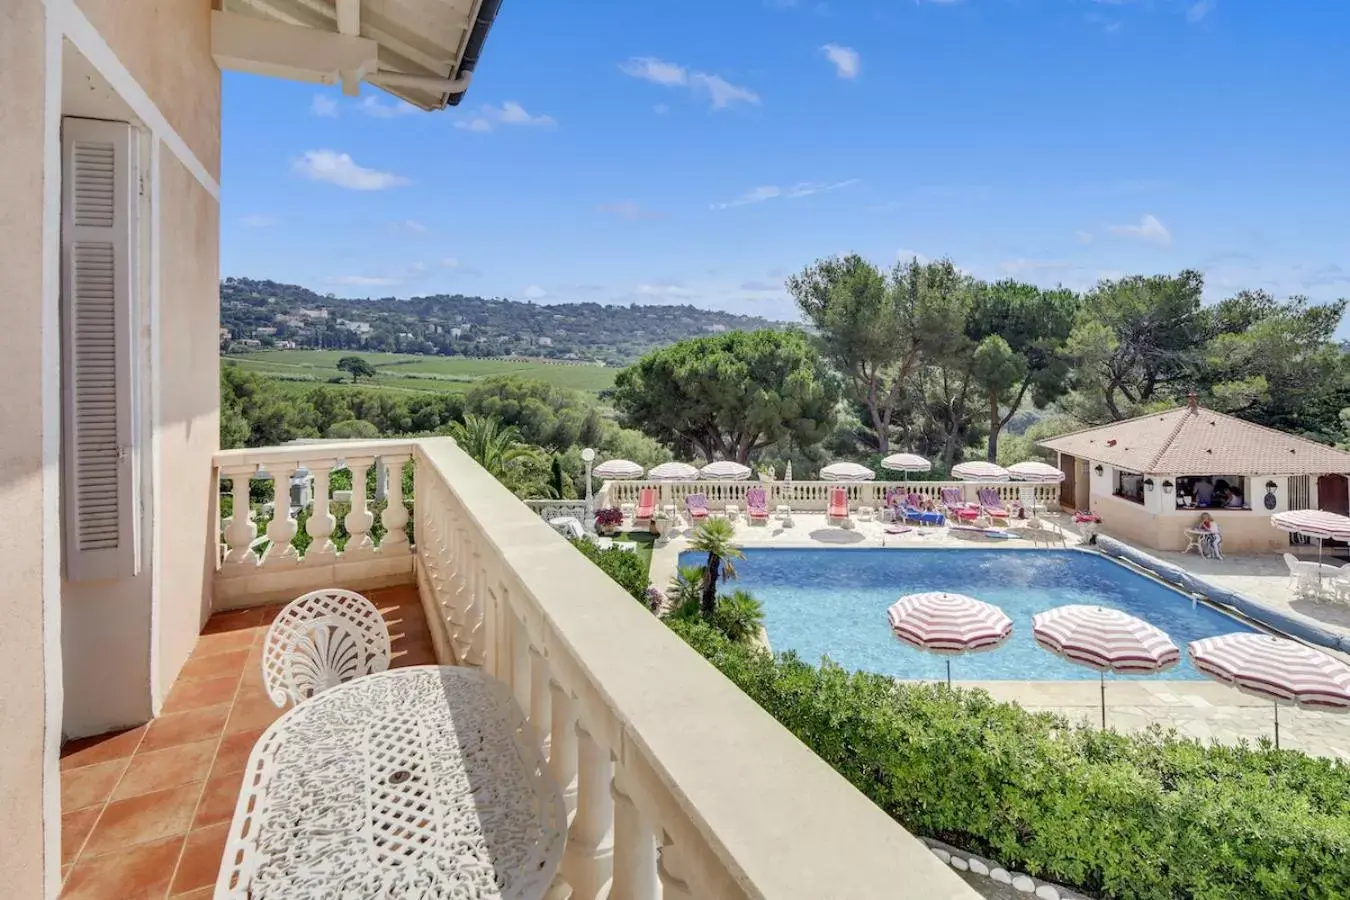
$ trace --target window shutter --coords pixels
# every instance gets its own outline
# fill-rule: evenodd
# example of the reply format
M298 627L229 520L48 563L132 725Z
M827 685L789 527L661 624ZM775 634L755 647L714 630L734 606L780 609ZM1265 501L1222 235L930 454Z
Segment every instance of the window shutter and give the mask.
M139 200L136 132L129 124L67 117L62 122L62 270L63 486L66 577L74 582L136 575L139 567L136 460L132 415L132 307L136 277L135 223Z

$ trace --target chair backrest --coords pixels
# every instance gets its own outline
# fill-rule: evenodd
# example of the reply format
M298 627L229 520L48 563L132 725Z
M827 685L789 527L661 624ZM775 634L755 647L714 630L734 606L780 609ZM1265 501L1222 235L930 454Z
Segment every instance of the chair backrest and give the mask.
M830 491L830 497L829 504L832 509L847 507L847 490L843 488L832 488Z
M656 497L655 490L651 488L644 488L640 491L638 503L638 508L647 508L654 507L656 503Z
M747 508L762 509L767 506L766 494L763 488L753 487L747 490L746 497Z
M692 509L706 509L707 505L707 497L702 493L693 493L686 496L686 507Z
M964 499L961 493L960 489L953 487L941 488L941 494L944 504L950 507L964 505Z
M921 495L917 493L911 492L906 497L905 501L906 505L917 509L923 507L923 499Z
M986 487L978 490L978 496L982 504L987 506L998 507L1002 506L1002 500L995 489Z
M378 609L366 598L353 592L337 589L324 589L309 593L293 601L284 608L269 628L265 638L262 657L263 682L268 695L278 707L300 702L340 683L365 675L385 671L389 665L391 653L388 629Z

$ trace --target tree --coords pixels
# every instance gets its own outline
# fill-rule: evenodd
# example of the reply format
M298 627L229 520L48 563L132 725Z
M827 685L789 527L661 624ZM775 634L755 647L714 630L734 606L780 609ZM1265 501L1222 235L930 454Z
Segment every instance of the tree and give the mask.
M705 616L713 616L717 609L717 587L720 580L734 579L736 575L733 560L744 559L744 553L733 543L734 529L726 519L709 519L699 526L690 544L691 551L707 553L707 561L704 569L701 599L701 608Z
M947 260L921 264L916 260L896 265L888 276L862 257L852 254L845 257L822 259L787 281L787 288L806 318L817 330L822 353L844 376L855 399L865 406L878 450L884 455L889 449L892 418L910 376L927 350L940 353L945 342L960 331L960 308L968 280Z
M326 430L326 437L332 439L366 439L371 440L380 438L380 430L373 423L360 419L351 419L338 422Z
M762 449L789 439L799 446L817 445L831 430L838 393L836 381L802 333L767 331L733 332L683 341L648 354L617 376L614 401L625 423L679 450L698 452L707 460L729 459L744 463Z
M1082 307L1068 343L1068 352L1077 362L1071 411L1088 424L1102 424L1136 415L1156 400L1168 398L1168 389L1187 385L1194 378L1211 325L1201 307L1203 277L1198 271L1186 270L1175 276L1131 276L1113 281L1104 279L1084 297Z
M449 431L463 450L500 481L517 493L537 492L542 488L543 471L546 466L545 458L539 449L521 442L514 426L503 426L496 418L484 417L466 413L464 422L454 422L449 427Z
M1069 290L1042 290L1034 286L1009 280L980 286L974 291L965 334L976 344L971 359L973 378L983 392L988 408L987 460L997 461L999 434L1019 411L1029 391L1035 408L1043 409L1066 392L1072 361L1066 346L1078 312L1079 298Z
M377 375L375 368L364 358L357 356L344 356L337 361L336 368L349 374L355 384L360 376L372 379Z

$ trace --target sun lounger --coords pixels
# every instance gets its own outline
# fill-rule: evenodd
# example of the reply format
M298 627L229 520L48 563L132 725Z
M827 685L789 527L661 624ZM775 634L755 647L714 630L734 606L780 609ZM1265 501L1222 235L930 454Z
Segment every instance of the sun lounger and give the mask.
M763 488L750 488L746 495L746 513L749 520L752 524L767 524L770 517L766 494Z
M709 517L710 512L707 505L707 499L705 495L701 493L695 493L687 496L685 500L686 510L692 522L699 522L703 521Z
M917 522L922 525L943 526L947 519L944 514L935 510L931 511L907 505L902 508L904 520Z
M655 515L657 502L655 488L643 488L640 493L634 518L636 524L648 525Z
M959 521L973 521L979 518L980 512L978 506L966 502L962 496L959 488L942 488L941 493L942 501L949 516Z
M827 517L828 524L849 527L851 523L846 488L834 488L830 490Z
M977 494L981 511L993 522L1008 525L1011 515L995 488L980 488Z

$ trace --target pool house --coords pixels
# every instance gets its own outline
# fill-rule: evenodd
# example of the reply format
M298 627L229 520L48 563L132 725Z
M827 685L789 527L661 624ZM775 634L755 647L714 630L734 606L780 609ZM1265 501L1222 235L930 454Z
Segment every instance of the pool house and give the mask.
M1318 509L1347 514L1350 455L1332 447L1200 407L1193 398L1188 405L1064 435L1038 443L1056 454L1064 476L1059 501L1065 509L1089 509L1101 517L1104 531L1137 545L1160 550L1184 550L1188 541L1187 530L1197 526L1203 513L1209 513L1221 528L1225 553L1259 553L1287 550L1293 537L1271 526L1271 515L1288 509Z

